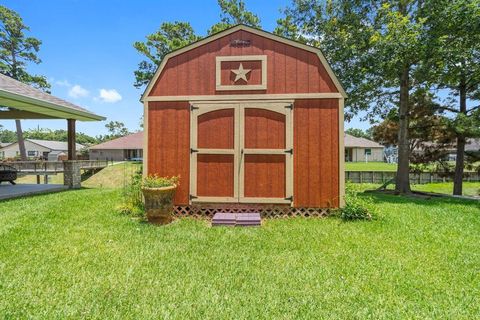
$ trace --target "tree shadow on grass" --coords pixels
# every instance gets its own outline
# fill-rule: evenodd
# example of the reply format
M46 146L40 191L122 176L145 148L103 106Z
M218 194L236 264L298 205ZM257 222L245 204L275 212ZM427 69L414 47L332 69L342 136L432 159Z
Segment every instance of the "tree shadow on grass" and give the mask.
M467 206L480 209L480 200L476 200L456 198L452 197L423 196L419 196L414 194L410 195L397 195L380 191L369 191L359 194L363 197L369 197L376 203L403 204L414 204L424 206L440 206L445 204L454 205L458 205Z

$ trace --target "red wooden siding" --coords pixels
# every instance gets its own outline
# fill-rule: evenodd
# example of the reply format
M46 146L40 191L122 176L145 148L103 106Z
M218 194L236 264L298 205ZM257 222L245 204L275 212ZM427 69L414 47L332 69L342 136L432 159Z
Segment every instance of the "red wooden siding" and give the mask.
M148 153L147 166L148 174L157 174L163 176L167 176L180 175L180 185L177 191L175 199L175 204L188 204L189 198L190 134L190 112L188 102L149 102L148 123Z
M245 155L244 174L244 196L249 197L285 198L285 155L250 155ZM244 144L247 149L285 149L285 115L265 109L245 108L244 133Z
M280 149L285 148L285 116L282 114L268 110L261 109L245 108L245 148Z
M225 109L213 111L203 114L198 117L198 133L197 140L198 148L223 149L234 149L234 108L230 109Z
M311 100L296 100L294 106L294 203L296 207L334 207L339 205L339 162L338 99L313 99Z
M209 154L197 154L197 196L224 197L233 197L234 193L234 155ZM198 148L215 149L234 149L235 113L235 109L231 108L212 111L199 116L197 121L197 142Z
M244 194L247 197L285 198L285 155L245 155L244 182L245 189Z
M269 94L300 93L338 92L315 53L281 43L243 30L239 30L216 40L173 57L169 59L157 81L150 92L150 96L200 95L265 93ZM234 56L236 55L267 55L267 90L231 91L215 91L215 56ZM252 45L248 47L230 47L230 42L235 39L250 40ZM243 65L246 69L246 61Z
M199 154L197 157L197 196L229 197L233 197L234 193L234 155Z
M326 93L338 92L334 84L316 54L311 52L242 30L240 30L169 59L149 94L151 96L211 96L218 95L265 94L265 99L275 99L273 94ZM293 118L294 124L293 167L293 197L295 207L335 207L339 205L339 99L302 99L294 101ZM189 203L190 177L190 110L189 101L171 102L148 102L148 146L147 173L164 176L181 175L180 183L175 200L176 205L185 205ZM285 154L278 155L254 154L243 154L244 192L245 197L284 198L286 193L285 175L286 171ZM244 90L216 91L216 56L242 56L247 55L267 55L267 90ZM235 169L234 156L230 154L202 154L197 153L197 196L233 197L234 191ZM285 129L285 116L267 109L245 108L244 131L244 145L246 149L284 149L286 144ZM197 139L199 149L234 149L236 120L233 108L208 112L198 117ZM226 61L221 63L222 85L233 85L235 75L230 71L237 68L241 62L245 69L250 69L248 86L261 83L261 61L240 61L233 62ZM250 41L251 45L247 47L231 47L230 42L237 39ZM246 84L240 80L237 84Z

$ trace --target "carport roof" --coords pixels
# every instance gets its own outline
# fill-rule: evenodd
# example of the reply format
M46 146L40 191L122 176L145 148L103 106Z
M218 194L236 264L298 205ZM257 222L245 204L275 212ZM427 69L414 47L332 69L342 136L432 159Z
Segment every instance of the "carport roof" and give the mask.
M0 73L0 106L9 108L4 110L0 110L0 119L73 119L83 121L98 121L105 120L105 117L97 115L83 108L23 83Z

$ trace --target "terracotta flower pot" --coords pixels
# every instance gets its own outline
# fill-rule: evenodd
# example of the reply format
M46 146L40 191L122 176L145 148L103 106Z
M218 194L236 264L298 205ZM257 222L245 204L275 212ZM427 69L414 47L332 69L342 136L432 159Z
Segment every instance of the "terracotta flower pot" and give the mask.
M173 219L173 200L177 186L173 184L173 186L157 188L150 188L142 187L142 192L144 196L145 200L145 206L148 222L156 224L166 224L170 223Z

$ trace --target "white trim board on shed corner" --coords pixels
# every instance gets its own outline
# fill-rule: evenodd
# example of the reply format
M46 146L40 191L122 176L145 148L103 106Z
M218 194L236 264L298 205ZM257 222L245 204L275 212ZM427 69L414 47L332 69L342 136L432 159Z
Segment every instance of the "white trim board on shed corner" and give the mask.
M268 32L244 25L237 25L230 28L198 41L172 52L168 53L163 59L157 69L153 77L147 86L140 100L143 102L147 99L154 85L157 81L167 62L171 58L201 46L238 31L241 30L255 34L259 36L263 37L295 47L317 54L317 55L328 74L331 78L337 90L343 98L347 98L347 95L340 82L334 73L320 49L303 44Z

